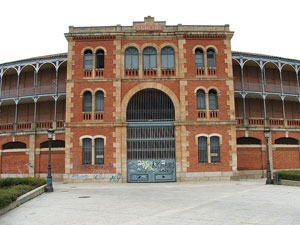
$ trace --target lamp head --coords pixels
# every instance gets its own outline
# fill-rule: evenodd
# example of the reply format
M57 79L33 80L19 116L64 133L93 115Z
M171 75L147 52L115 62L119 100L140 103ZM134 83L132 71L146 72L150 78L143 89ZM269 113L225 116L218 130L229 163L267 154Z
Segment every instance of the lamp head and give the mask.
M270 136L270 129L268 128L267 127L264 131L265 138L269 138Z
M48 129L47 133L48 131L48 139L53 139L54 130L51 128L49 129Z

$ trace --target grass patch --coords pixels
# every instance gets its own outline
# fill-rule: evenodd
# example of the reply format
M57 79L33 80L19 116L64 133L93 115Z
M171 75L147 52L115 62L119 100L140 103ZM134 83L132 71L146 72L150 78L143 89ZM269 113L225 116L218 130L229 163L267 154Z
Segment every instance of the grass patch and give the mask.
M45 180L37 178L3 178L5 179L0 179L0 209L5 207L7 206L14 201L20 196L36 188L45 184L46 182Z
M300 181L300 170L291 170L289 171L280 171L276 172L278 173L278 178L281 179L287 180Z

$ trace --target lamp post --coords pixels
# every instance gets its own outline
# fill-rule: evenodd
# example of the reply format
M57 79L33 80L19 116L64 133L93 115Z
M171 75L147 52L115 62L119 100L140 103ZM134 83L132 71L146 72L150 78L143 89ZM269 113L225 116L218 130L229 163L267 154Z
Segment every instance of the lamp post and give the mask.
M273 183L271 177L270 161L269 146L270 130L271 129L267 128L264 130L264 134L266 139L266 145L267 149L266 147L267 155L267 177L266 184L271 184Z
M48 166L48 170L47 181L46 192L53 192L52 178L51 171L51 147L54 131L53 129L48 129L48 135L49 145L49 149Z

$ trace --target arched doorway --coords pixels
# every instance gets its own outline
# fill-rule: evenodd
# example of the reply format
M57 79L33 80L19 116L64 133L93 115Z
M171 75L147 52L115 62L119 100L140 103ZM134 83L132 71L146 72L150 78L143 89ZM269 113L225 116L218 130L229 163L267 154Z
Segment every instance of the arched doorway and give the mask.
M128 104L126 114L128 124L127 131L127 182L165 182L176 181L176 169L175 146L175 133L174 129L175 111L173 103L167 94L157 89L149 88L140 91L133 95Z

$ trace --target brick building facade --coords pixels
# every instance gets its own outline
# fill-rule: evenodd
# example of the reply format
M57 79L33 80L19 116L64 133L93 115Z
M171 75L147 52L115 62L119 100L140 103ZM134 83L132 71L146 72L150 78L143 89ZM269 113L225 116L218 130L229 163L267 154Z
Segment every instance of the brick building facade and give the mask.
M48 154L47 129L51 127L55 129L52 166L55 179L62 179L67 182L83 181L140 182L153 182L236 179L240 177L263 177L266 169L266 144L263 132L265 128L271 128L270 149L272 170L300 168L299 133L298 127L300 123L299 105L299 85L298 78L300 61L231 51L231 39L233 35L228 26L189 26L185 25L167 26L165 22L156 21L151 17L145 17L144 22L134 22L132 26L80 27L70 27L65 36L68 42L68 53L30 59L0 65L1 80L0 169L1 176L46 176Z

